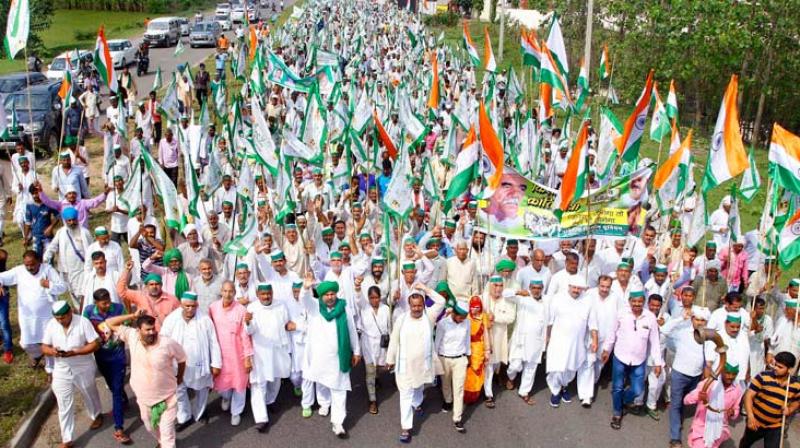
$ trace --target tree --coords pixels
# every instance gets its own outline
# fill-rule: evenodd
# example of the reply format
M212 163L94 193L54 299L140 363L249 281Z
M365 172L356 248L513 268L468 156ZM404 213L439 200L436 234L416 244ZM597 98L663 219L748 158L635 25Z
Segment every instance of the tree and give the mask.
M51 23L54 10L53 0L30 0L30 24L30 33L28 41L28 52L36 52L44 48L43 43L38 34L48 28ZM0 3L0 29L4 33L6 29L6 25L10 3L7 0ZM17 56L22 58L21 54Z

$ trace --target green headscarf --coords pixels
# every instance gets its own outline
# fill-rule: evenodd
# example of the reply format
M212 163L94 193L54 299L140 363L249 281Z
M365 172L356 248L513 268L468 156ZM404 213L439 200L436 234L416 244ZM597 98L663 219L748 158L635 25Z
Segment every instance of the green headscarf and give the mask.
M338 352L339 362L339 368L342 373L348 373L351 369L351 365L352 351L346 313L346 302L341 299L337 299L335 304L332 310L328 310L327 306L320 296L319 303L319 308L321 316L329 322L336 318Z
M189 280L182 265L182 267L177 273L174 295L179 298L183 296L183 293L190 289ZM163 258L163 263L166 268L169 269L169 263L173 260L179 260L182 264L182 255L177 248L172 248L164 253Z

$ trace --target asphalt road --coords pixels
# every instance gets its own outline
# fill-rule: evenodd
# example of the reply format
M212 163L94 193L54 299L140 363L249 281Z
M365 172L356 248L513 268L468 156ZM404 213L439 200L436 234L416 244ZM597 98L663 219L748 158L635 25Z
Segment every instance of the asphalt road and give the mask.
M498 391L499 386L494 387L498 406L490 410L480 403L467 407L464 418L466 434L454 432L450 413L441 413L441 395L437 386L426 389L422 418L415 418L412 445L428 447L571 447L667 447L669 440L668 418L664 412L659 423L647 417L625 416L621 431L610 429L611 406L609 374L601 378L596 400L591 409L583 409L576 399L555 409L550 407L543 373L540 368L534 387L536 404L528 406L518 398L516 391ZM291 394L291 383L284 381L278 401L280 408L276 414L271 413L269 431L264 434L256 433L248 399L240 427L230 427L230 415L221 413L219 396L212 394L207 409L210 419L208 424L196 423L178 435L178 447L250 447L267 445L289 447L330 446L396 446L399 432L399 399L392 377L384 373L378 393L380 411L378 415L368 414L363 366L358 366L352 374L353 391L348 394L346 428L349 436L342 441L331 433L329 418L315 414L309 419L301 418L300 400ZM103 427L97 431L88 431L89 418L80 410L76 422L76 446L110 448L118 446L112 438L113 425L107 414ZM138 407L132 403L126 415L126 428L137 446L155 446L155 440L146 432L138 415ZM58 421L54 412L43 429L35 448L55 447L59 441ZM738 420L733 429L733 440L721 445L728 448L737 446L745 425L743 420ZM110 395L100 379L98 384L106 413L110 410ZM800 435L795 424L785 448L800 446ZM684 424L684 438L691 422L687 419Z

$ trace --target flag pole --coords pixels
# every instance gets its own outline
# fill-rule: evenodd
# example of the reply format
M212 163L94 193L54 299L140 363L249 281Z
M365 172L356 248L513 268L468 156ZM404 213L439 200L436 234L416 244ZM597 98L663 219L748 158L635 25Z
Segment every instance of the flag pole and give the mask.
M29 124L32 133L33 131L33 124L32 107L30 85L30 74L29 67L27 61L28 61L27 44L23 48L25 62L27 103L29 116ZM31 145L30 151L34 154L35 159L35 149L33 147L33 138L31 133L30 141ZM36 178L35 160L34 159L33 170L34 174L34 178ZM20 135L21 140L24 141L25 132ZM12 164L12 172L14 168Z
M786 422L787 417L785 412L783 412L787 407L788 403L789 391L792 381L791 368L787 378L785 393L783 403L782 412L781 432L780 441L780 448L784 447L785 438ZM794 333L798 324L798 316L800 309L795 308L795 313L791 336L790 335L790 340L794 335Z

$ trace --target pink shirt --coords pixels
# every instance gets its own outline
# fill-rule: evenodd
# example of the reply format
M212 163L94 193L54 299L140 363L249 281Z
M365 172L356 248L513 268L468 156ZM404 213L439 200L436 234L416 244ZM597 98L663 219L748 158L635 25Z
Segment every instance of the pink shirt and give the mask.
M730 287L737 287L742 284L748 284L749 272L747 267L748 261L748 257L746 251L742 250L740 253L736 254L731 250L733 260L729 262L728 249L727 247L721 250L718 256L722 265L722 275L726 280Z
M158 161L161 166L165 168L174 168L178 166L179 160L179 154L177 138L173 137L172 141L168 142L166 138L162 138L158 146Z
M645 362L648 354L648 346L651 347L655 366L663 366L663 361L661 356L660 345L659 327L655 315L645 308L638 318L628 309L623 309L619 314L612 333L604 343L603 350L609 352L614 351L614 356L626 365L637 366Z
M223 300L217 300L209 305L209 314L213 322L222 355L222 366L220 374L214 380L214 387L218 392L233 389L243 393L247 388L249 376L244 367L244 359L253 355L253 349L251 339L245 330L244 318L247 311L243 305L235 301L227 308L223 307Z
M708 411L706 404L699 400L699 393L702 391L705 381L701 381L695 389L684 398L684 404L689 405L696 404L696 412L690 430L687 441L690 448L706 448L704 439L705 423L705 418ZM734 384L724 390L724 397L725 409L723 417L723 426L722 433L712 446L715 448L719 447L722 443L730 438L729 418L727 412L730 409L734 410L731 418L735 420L739 415L739 404L743 394L741 389L738 385ZM709 392L714 388L713 382L708 389Z
M129 277L129 273L123 271L119 278L117 285L117 293L126 305L133 305L138 309L144 309L146 313L156 319L156 329L160 331L161 325L166 317L174 310L180 307L179 301L172 295L162 291L162 295L156 299L151 299L147 293L142 290L131 290L127 288Z
M174 363L186 363L186 355L180 344L166 337L159 336L155 344L151 346L146 346L141 342L138 330L127 327L120 327L117 332L121 340L126 343L130 351L131 367L130 385L134 392L139 403L151 407L175 394L178 387Z

